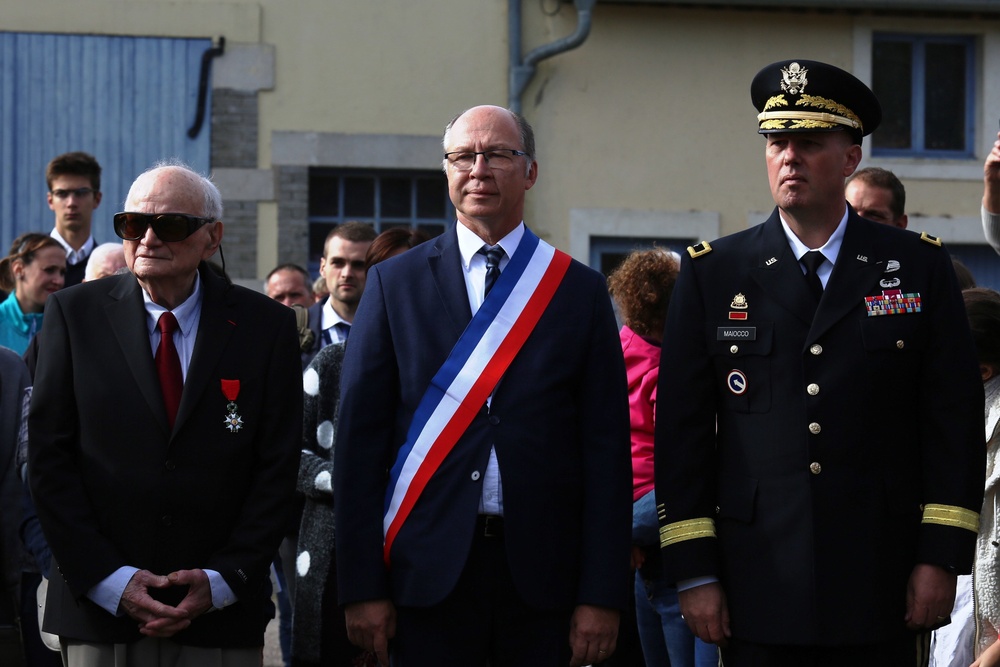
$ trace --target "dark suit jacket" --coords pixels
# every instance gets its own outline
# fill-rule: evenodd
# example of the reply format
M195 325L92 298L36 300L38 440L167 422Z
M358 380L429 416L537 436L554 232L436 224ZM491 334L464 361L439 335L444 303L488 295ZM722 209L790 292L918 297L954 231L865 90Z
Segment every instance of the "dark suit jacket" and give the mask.
M23 553L18 533L21 516L20 510L22 489L19 467L16 463L19 431L21 422L21 410L25 389L32 384L26 365L14 351L0 346L0 571L2 575L0 589L4 594L4 599L0 605L0 623L12 622L13 616L6 618L2 614L10 600L16 599L21 577Z
M439 602L452 590L469 554L490 446L495 444L503 485L506 547L513 579L523 599L539 608L567 608L582 603L621 608L630 592L628 566L631 484L626 378L613 313L602 276L574 261L543 316L496 389L489 412L484 406L427 486L395 540L388 574L382 560L382 522L387 470L395 458L422 394L472 317L454 229L430 243L423 244L372 268L352 329L342 373L340 413L334 460L338 579L342 603L387 597L402 605L425 606Z
M301 377L299 371L297 337L292 309L217 277L202 264L203 301L199 328L174 429L169 430L150 345L141 288L132 274L95 281L57 293L48 300L30 416L30 483L41 523L60 571L50 584L44 627L51 632L85 641L124 642L140 639L135 620L112 616L85 597L86 592L121 566L129 565L164 575L179 569L204 568L219 571L240 601L222 610L204 614L174 638L180 643L218 647L261 646L270 603L269 566L277 549L293 495L301 436ZM221 379L240 380L237 404L244 426L235 432L225 428L228 400L221 389ZM159 597L175 605L181 592L172 589Z
M711 243L712 251L693 259L685 254L668 315L658 390L655 466L658 501L665 506L665 526L692 519L714 519L718 538L691 538L663 549L668 573L675 581L705 575L719 576L727 594L734 637L769 644L862 644L885 640L903 632L907 579L915 563L930 563L968 573L973 556L974 530L921 522L923 505L933 503L980 511L984 474L983 391L963 303L947 251L915 234L861 219L851 210L839 256L814 318L808 287L775 213L765 223ZM864 298L890 289L921 295L921 313L868 316ZM745 376L744 390L729 378L734 370ZM731 306L738 294L745 298L745 310ZM746 320L731 319L729 313L746 313Z

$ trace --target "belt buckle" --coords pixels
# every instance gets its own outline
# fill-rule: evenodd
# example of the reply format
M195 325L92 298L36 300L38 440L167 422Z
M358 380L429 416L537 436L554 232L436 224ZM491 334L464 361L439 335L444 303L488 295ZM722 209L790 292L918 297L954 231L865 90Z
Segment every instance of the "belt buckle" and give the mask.
M496 515L483 515L482 520L482 530L481 534L485 537L490 538L503 536L503 517Z

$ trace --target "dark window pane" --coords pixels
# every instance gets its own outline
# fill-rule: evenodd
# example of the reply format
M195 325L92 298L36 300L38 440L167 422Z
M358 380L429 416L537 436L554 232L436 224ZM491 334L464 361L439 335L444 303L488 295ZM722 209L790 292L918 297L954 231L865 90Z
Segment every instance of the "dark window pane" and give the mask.
M417 191L417 218L444 218L446 214L446 200L448 195L446 178L442 175L436 178L417 179L416 183Z
M883 119L877 131L872 135L873 148L906 149L912 148L911 141L912 106L912 47L910 43L877 40L873 48L873 74L872 87L881 104L883 112Z
M928 44L926 48L925 99L925 148L929 150L965 150L966 46L959 44Z
M338 186L339 179L337 176L313 173L309 178L309 215L318 217L337 216L339 207Z
M375 185L374 178L368 177L344 177L344 217L349 218L372 218L375 213Z
M432 238L436 237L442 234L445 230L445 226L442 224L421 224L417 226L421 230L425 232Z
M315 222L309 225L309 256L308 258L310 267L314 267L318 268L319 261L323 254L323 244L328 234L337 224L331 223L317 223Z
M380 203L381 207L381 216L397 218L411 218L411 212L410 203L411 179L402 177L386 177L381 179Z

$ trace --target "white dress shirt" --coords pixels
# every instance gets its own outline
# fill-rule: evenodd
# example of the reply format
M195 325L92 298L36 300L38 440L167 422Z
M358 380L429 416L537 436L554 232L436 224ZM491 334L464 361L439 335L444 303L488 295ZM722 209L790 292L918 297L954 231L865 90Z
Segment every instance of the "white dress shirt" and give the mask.
M458 222L456 228L464 278L471 309L473 316L479 310L485 298L486 256L479 252L485 246L489 245L463 224ZM502 487L499 466L494 446L491 450L488 465L482 477L483 486L479 509L479 514L503 515L503 504ZM498 267L501 273L520 244L525 228L522 222L497 243L504 251ZM491 398L486 400L488 408L491 402Z

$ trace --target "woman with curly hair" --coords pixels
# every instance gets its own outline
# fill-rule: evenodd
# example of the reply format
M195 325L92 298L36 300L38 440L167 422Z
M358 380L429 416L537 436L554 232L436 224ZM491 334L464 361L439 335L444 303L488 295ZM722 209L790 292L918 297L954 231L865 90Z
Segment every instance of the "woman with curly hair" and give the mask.
M675 253L659 248L632 252L609 277L609 289L618 307L623 324L620 335L628 378L633 472L633 559L636 566L636 614L639 634L645 661L648 666L669 664L673 667L685 667L717 665L717 648L695 638L680 615L677 591L666 583L662 572L654 491L653 441L656 395L663 330L671 293L679 271L680 261Z
M64 286L66 267L66 252L58 241L47 234L26 232L13 241L8 255L0 260L0 289L11 293L0 305L0 345L10 348L19 354L23 354L32 338L41 327L44 305L48 295Z

